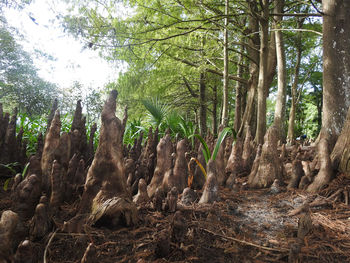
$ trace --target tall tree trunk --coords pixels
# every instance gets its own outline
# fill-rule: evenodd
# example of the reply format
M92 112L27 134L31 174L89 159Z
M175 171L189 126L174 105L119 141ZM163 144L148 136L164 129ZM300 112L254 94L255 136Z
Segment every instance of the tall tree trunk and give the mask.
M205 137L206 136L207 128L207 123L206 125L207 117L207 113L206 94L206 74L202 72L201 74L200 72L199 91L200 95L199 97L200 101L199 118L200 133L202 137Z
M269 26L268 22L269 12L269 0L262 0L262 16L259 20L260 28L261 29L260 34L260 54L259 71L258 88L257 86L258 94L257 122L257 127L256 131L255 140L258 144L263 144L264 137L266 128L266 93L268 59L269 49L268 42L269 32L268 28Z
M287 139L288 143L293 144L294 144L295 135L294 133L294 129L297 99L297 92L299 76L300 67L302 52L301 34L302 33L298 32L297 47L297 55L296 62L294 70L294 78L291 91L292 99L290 111L289 116L288 130ZM299 21L299 27L297 28L301 28L303 22Z
M252 34L252 36L248 38L247 52L249 57L253 59L249 63L249 73L250 77L248 81L247 88L247 93L243 117L242 118L240 127L237 135L243 137L244 137L247 128L250 127L253 135L256 127L252 125L254 120L255 108L255 103L256 91L258 80L258 78L259 50L260 42L258 34L254 34L254 32L258 32L259 28L259 24L257 18L250 15L248 23L248 33ZM253 12L257 12L256 2L251 2L252 5L251 8Z
M212 112L213 126L213 132L214 136L216 136L218 131L217 122L217 87L216 82L213 87L213 108Z
M235 131L238 131L241 125L242 112L243 94L243 85L241 82L237 82L236 87L235 109L235 113L234 126ZM237 71L237 76L241 78L243 77L243 64L242 66L243 61L243 57L242 53L239 57ZM243 52L243 47L242 50Z
M278 75L277 79L278 85L277 96L276 100L274 120L274 124L279 132L279 137L278 139L283 141L285 140L284 125L285 114L286 100L286 64L284 44L283 39L283 35L281 31L278 31L281 27L282 16L275 16L275 28L278 30L275 32L276 48ZM275 13L283 13L284 0L276 0Z
M229 62L228 55L228 28L227 30L228 24L228 20L229 0L225 0L225 17L226 15L224 22L224 61L223 82L223 110L221 124L226 127L228 124L228 115L229 111L228 108L228 86L229 82L228 73L228 66Z
M350 104L350 29L350 1L346 0L322 0L324 16L323 17L323 54L324 58L323 69L323 111L321 137L324 136L328 138L330 143L331 149L340 133Z

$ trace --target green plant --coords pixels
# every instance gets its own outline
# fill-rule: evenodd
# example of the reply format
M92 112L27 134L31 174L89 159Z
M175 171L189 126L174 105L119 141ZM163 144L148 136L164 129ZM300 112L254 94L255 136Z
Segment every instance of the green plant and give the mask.
M135 120L135 119L127 123L125 130L123 139L123 143L127 145L133 145L134 143L134 139L137 138L142 131L144 132L144 139L146 135L147 137L148 130L143 126L140 118L137 120Z
M236 134L234 130L230 128L227 127L223 129L219 135L215 146L212 152L212 154L204 138L198 134L191 135L190 138L195 137L199 140L203 147L203 153L205 160L206 163L208 163L210 159L213 160L215 160L219 149L221 144L224 140L228 133L232 132L234 139L236 138Z

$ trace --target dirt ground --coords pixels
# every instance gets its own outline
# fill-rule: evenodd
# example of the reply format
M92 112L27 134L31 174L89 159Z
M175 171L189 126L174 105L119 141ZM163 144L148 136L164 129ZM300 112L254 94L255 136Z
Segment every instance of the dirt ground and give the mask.
M310 195L302 191L286 191L283 186L280 193L272 193L271 189L253 190L245 188L246 178L240 178L235 190L220 188L220 201L210 205L200 205L196 203L191 206L179 206L182 216L181 225L184 230L181 236L174 236L173 213L155 211L149 204L139 207L139 222L135 227L112 229L92 227L87 229L81 234L71 234L65 233L60 230L64 222L70 219L74 215L77 204L66 204L62 206L58 217L52 219L55 226L50 235L35 243L39 258L39 262L55 262L80 262L89 243L93 243L96 249L95 256L95 262L288 262L288 258L293 258L293 254L297 255L296 259L290 262L350 262L350 209L340 199L336 200L328 198L338 189L347 189L350 180L341 175L326 189L319 195ZM310 206L311 211L312 227L303 240L298 239L298 222L304 211L298 214L296 209L309 200L321 200ZM0 213L11 207L10 192L5 192L1 186L0 194Z

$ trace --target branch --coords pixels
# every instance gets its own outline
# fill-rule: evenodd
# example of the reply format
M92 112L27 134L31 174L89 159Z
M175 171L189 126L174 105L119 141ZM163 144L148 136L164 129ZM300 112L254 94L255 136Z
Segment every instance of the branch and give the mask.
M283 13L273 13L270 15L275 16L279 16L296 17L322 17L322 14L310 13L297 13L293 14L289 13L291 14Z
M194 92L191 87L189 82L188 81L185 77L186 76L183 76L183 80L186 87L190 93L192 97L197 98L198 98L199 95Z

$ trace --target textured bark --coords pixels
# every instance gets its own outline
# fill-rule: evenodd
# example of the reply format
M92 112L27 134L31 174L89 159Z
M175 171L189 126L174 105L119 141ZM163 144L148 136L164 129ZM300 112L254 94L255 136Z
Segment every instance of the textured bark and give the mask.
M194 193L194 190L188 187L186 188L185 188L182 194L181 199L181 203L185 205L190 205L197 200L198 196L197 195L195 191Z
M178 195L178 191L176 187L172 187L172 188L167 194L166 200L165 201L165 205L163 210L170 212L175 212L177 208Z
M342 131L339 137L338 138L336 143L331 154L331 160L333 169L337 169L349 177L350 175L350 167L349 163L350 155L350 108L349 108L346 120L343 127Z
M97 128L97 124L95 123L91 126L90 133L88 146L88 150L87 159L88 163L92 162L94 155L94 138Z
M0 262L11 262L10 257L15 246L17 246L16 241L16 229L18 225L20 220L18 215L14 212L10 210L7 210L2 213L0 221Z
M183 139L177 143L176 152L176 158L174 167L173 171L174 181L174 186L179 190L177 191L181 192L186 188L187 184L188 172L187 167L187 163L185 155L188 149L188 145L187 140Z
M50 207L51 209L56 210L61 203L63 199L63 187L62 172L62 168L58 161L54 160L52 167L52 171L50 176L51 180L51 188Z
M117 91L112 91L104 106L101 118L101 127L99 143L94 159L89 169L86 180L83 194L78 215L76 216L77 220L72 219L70 224L80 226L73 221L80 221L80 225L84 223L107 226L113 228L122 225L131 225L136 223L137 219L137 212L136 207L132 201L130 193L127 188L123 158L122 138L123 134L121 133L122 127L121 121L115 116ZM66 226L67 229L72 229L72 227ZM86 215L88 215L88 220L86 220Z
M29 232L31 240L36 241L36 240L40 240L49 233L49 232L51 228L51 224L50 217L48 213L48 209L45 203L40 203L36 206L35 211L35 213L33 217L30 222L29 228Z
M226 182L226 186L230 188L232 188L233 185L238 174L240 174L242 171L243 166L242 155L243 148L242 139L238 137L232 149L232 151L226 167L225 172L228 176L228 178Z
M61 124L59 111L57 110L55 114L54 118L51 123L51 125L46 135L41 161L42 177L42 183L43 189L46 193L50 193L49 192L51 181L50 176L52 168L52 165L55 158L56 149L58 148L60 141L60 136Z
M350 2L345 0L336 1L328 0L323 0L322 3L324 15L323 20L323 97L322 134L327 137L332 148L342 129L350 103L350 81L349 77L350 67L350 16L348 15L350 11Z
M290 180L287 186L287 189L293 189L298 188L301 179L304 175L304 173L301 161L296 159L296 160L293 161L292 166L292 175Z
M147 193L147 185L144 179L142 178L141 178L138 183L138 193L133 198L133 202L138 205L147 203L150 199Z
M41 188L40 180L36 175L32 174L33 175L28 176L16 187L13 199L13 211L19 215L21 219L28 219L32 217L34 213L35 208L40 198L42 189Z
M253 188L263 188L270 187L276 178L277 179L282 180L282 167L277 151L276 152L277 146L277 139L278 133L277 129L272 125L268 130L265 136L265 142L262 147L262 151L259 163L259 167L255 176L251 181L250 186Z
M17 161L18 154L16 150L17 150L16 129L17 109L16 107L13 114L11 117L11 119L7 126L3 147L3 149L1 153L1 163L7 164L8 163L12 163L16 161Z
M216 169L216 174L218 182L219 185L222 186L225 184L227 178L225 173L226 163L224 158L225 144L225 139L221 144L218 151L215 161Z
M57 97L54 101L49 114L47 121L47 126L46 133L47 133L51 126L51 123L58 108L58 102Z
M157 188L162 186L163 181L164 177L167 172L169 173L172 168L172 156L173 148L170 135L168 133L166 136L162 138L158 144L157 149L157 164L155 169L154 174L150 183L147 190L149 197L152 198Z
M320 163L320 169L312 184L308 185L307 191L312 192L316 192L320 190L330 182L333 178L334 174L330 158L329 147L329 143L327 139L323 138L321 138L318 145L318 156Z

